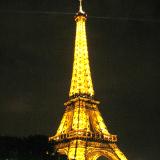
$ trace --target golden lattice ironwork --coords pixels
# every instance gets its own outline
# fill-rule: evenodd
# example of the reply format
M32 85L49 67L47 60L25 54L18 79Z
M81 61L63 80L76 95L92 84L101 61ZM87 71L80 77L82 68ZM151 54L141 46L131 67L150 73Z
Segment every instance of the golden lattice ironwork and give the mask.
M90 69L88 55L87 43L86 36L86 31L85 27L86 15L82 14L83 15L78 15L75 17L76 25L76 34L75 45L74 56L73 71L72 75L71 86L69 96L72 96L78 94L86 94L92 96L94 95L93 85L92 82Z
M117 135L110 134L104 122L100 112L98 108L99 101L94 100L94 92L90 70L88 53L86 33L85 24L87 17L85 13L82 8L82 0L80 0L80 4L79 11L75 16L76 26L76 33L75 44L74 57L73 70L70 90L69 95L69 99L65 104L64 102L65 108L65 112L63 116L60 124L56 134L48 139L50 142L54 142L58 153L67 155L69 160L96 160L98 157L103 156L110 160L128 160L124 155L119 149L116 144L117 140Z

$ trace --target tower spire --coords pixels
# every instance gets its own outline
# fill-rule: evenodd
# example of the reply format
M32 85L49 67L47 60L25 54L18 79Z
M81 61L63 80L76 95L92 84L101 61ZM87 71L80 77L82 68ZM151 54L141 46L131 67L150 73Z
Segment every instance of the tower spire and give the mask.
M85 13L83 10L82 4L82 0L79 0L80 4L79 5L79 12L83 14Z

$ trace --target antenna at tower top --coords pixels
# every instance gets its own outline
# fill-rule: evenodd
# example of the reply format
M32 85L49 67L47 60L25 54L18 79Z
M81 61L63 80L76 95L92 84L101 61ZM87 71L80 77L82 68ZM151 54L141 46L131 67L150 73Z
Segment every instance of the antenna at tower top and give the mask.
M82 4L82 0L79 0L80 4L79 8L79 12L83 14L86 12L83 11Z

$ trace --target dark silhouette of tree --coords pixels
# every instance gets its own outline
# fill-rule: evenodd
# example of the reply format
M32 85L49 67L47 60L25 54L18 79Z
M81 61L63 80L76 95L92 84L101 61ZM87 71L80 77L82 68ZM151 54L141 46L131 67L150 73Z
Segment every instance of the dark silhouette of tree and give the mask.
M32 136L20 138L16 137L2 136L0 136L0 160L67 160L67 156L58 154L55 149L54 147L54 143L52 143L52 144L48 142L48 137L43 135L32 135Z
M52 146L48 142L48 138L47 136L39 135L33 135L35 136L31 136L22 138L13 137L3 136L0 137L0 160L13 159L22 160L26 160L30 159L35 160L40 160L49 159L50 155L49 156L48 152Z

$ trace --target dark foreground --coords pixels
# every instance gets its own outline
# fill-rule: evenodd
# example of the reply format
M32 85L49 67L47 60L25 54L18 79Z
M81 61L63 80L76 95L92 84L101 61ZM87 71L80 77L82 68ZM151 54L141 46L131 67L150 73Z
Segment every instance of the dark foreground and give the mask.
M61 155L57 154L55 150L53 145L51 145L48 141L48 137L43 135L36 135L32 136L19 138L18 137L0 136L0 160L52 160L63 160L67 159L67 158Z

